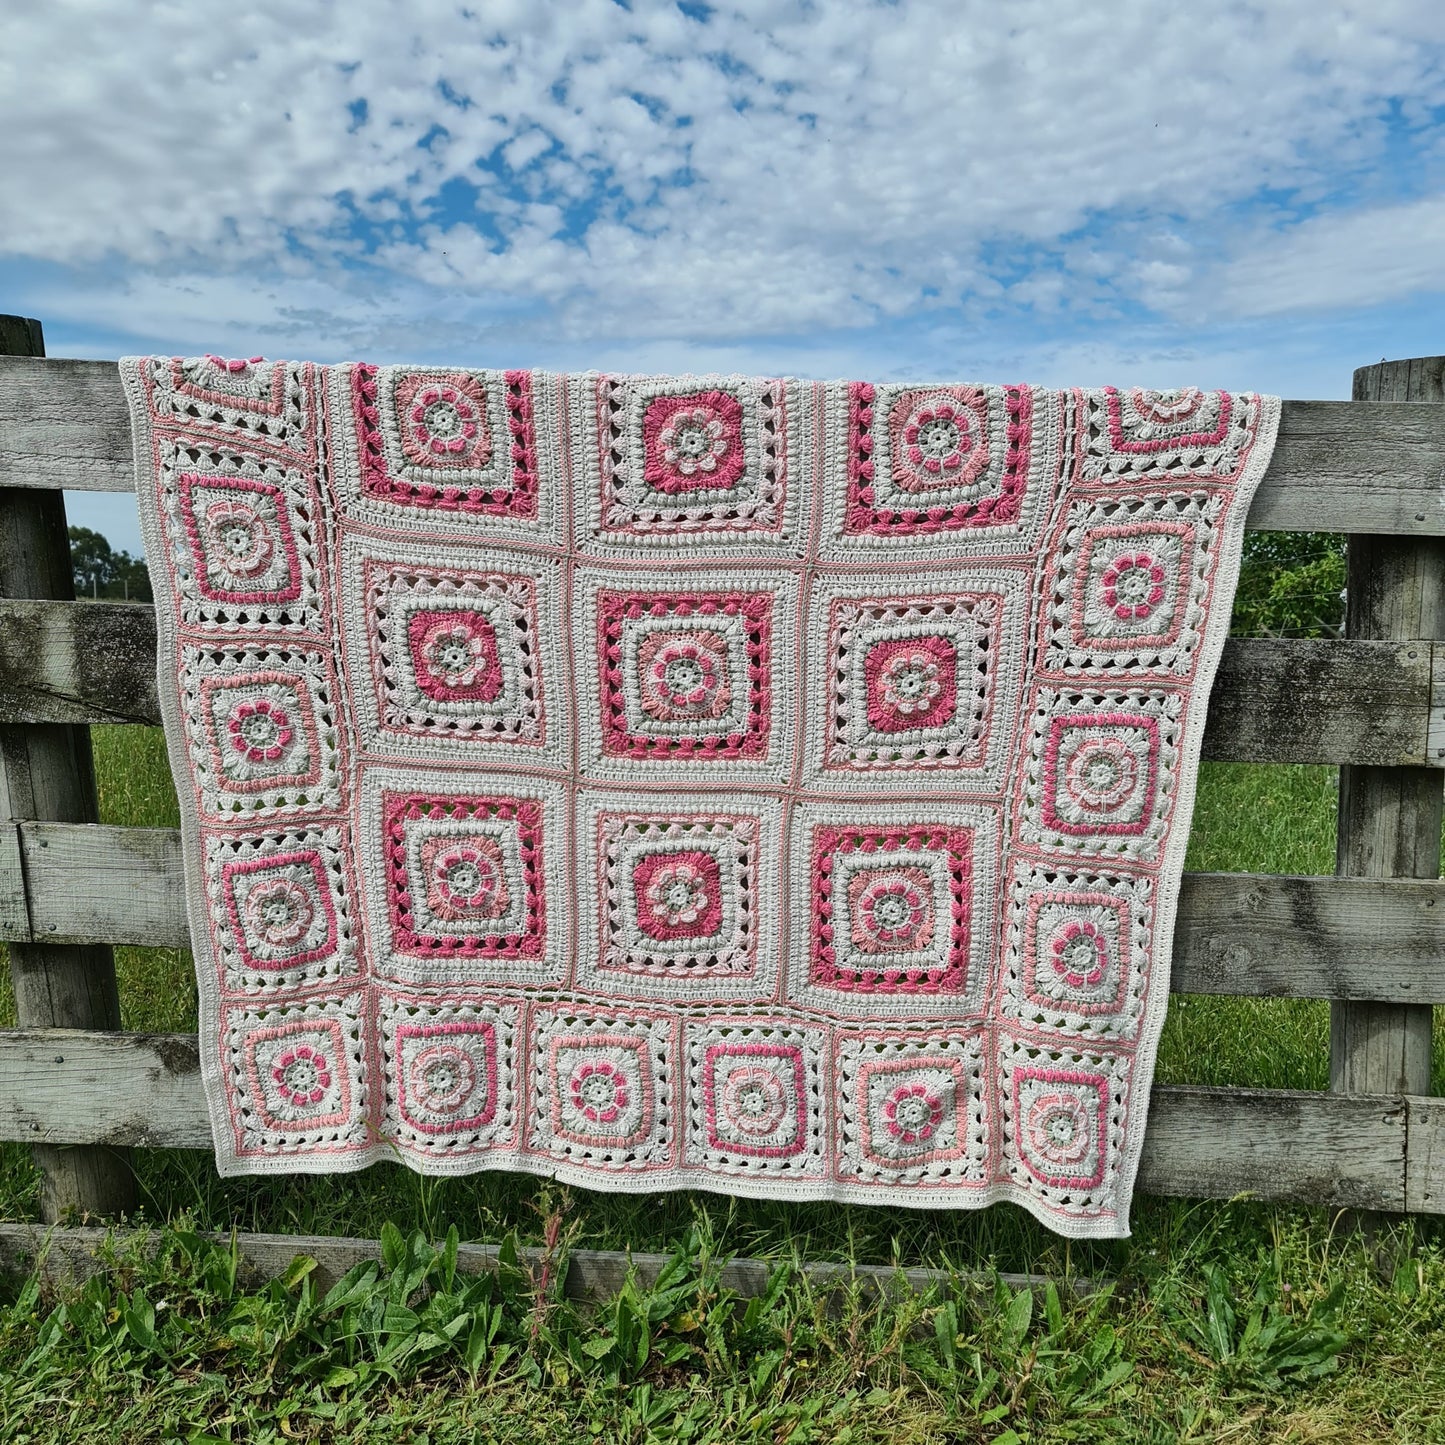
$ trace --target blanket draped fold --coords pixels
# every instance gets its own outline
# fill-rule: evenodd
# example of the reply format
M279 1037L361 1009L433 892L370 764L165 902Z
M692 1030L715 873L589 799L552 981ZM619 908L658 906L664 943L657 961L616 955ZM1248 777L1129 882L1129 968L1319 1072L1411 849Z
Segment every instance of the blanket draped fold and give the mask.
M1067 1236L1124 1236L1140 1156L1209 690L1227 631L1247 508L1274 446L1280 403L1258 394L955 384L879 384L315 364L209 357L122 360L134 432L138 497L157 606L160 696L180 806L205 1088L221 1174L354 1170L386 1157L432 1175L511 1168L613 1191L698 1187L743 1195L967 1208L1012 1199Z

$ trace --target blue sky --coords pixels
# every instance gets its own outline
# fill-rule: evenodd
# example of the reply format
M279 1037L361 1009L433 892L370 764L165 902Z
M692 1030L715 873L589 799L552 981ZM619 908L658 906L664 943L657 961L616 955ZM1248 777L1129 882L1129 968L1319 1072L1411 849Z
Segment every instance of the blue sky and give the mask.
M1344 397L1357 364L1445 350L1445 6L1419 0L1340 5L1303 0L1184 7L1134 1L962 0L744 1L496 0L124 4L53 0L0 15L0 309L42 318L51 355L110 357L138 350L573 368L1246 387L1301 397ZM72 494L72 516L139 550L131 503Z

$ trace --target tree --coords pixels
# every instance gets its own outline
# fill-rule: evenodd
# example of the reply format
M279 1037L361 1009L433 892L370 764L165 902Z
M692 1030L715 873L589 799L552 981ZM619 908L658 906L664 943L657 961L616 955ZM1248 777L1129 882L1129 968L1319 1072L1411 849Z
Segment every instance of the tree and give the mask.
M72 569L76 594L81 597L151 601L152 597L149 574L144 558L134 558L125 550L114 550L104 536L89 528L70 526L69 534Z
M95 596L110 583L115 574L115 555L107 539L90 528L71 526L69 530L70 550L75 589L78 596Z

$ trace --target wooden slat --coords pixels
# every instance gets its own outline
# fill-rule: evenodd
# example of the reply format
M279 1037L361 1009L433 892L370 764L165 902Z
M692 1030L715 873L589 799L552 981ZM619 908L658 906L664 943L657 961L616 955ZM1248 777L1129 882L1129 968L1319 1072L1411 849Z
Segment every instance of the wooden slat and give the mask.
M1445 1098L1415 1098L1411 1100L1408 1119L1405 1211L1415 1213L1445 1214Z
M1287 639L1230 639L1226 645L1210 701L1203 753L1206 759L1253 762L1445 766L1445 692L1434 686L1444 647L1428 643ZM154 608L132 603L0 602L0 723L69 722L158 722Z
M1431 753L1432 724L1445 697L1432 694L1433 643L1392 643L1299 639L1229 639L1209 699L1202 757L1216 761L1440 766L1445 756Z
M1401 1098L1161 1086L1154 1088L1139 1187L1148 1193L1227 1198L1246 1191L1264 1198L1296 1198L1333 1206L1400 1210L1406 1197L1407 1101ZM0 1032L0 1139L63 1144L211 1149L212 1141L199 1078L198 1044L195 1036L48 1030Z
M179 831L169 829L101 826L68 828L39 823L20 825L22 855L27 861L28 922L37 940L56 942L98 941L182 948L190 947Z
M0 940L8 941L29 942L32 937L26 897L26 890L21 854L19 825L11 821L0 821Z
M94 822L99 816L91 743L87 727L52 723L44 726L0 726L0 818L35 818L75 823ZM24 1026L118 1029L121 1013L113 956L106 945L64 946L30 943L12 944L8 959L16 1019ZM64 496L62 492L0 486L0 595L23 607L22 599L45 599L73 605L75 591ZM133 1212L137 1193L127 1157L120 1150L56 1149L42 1144L32 1152L41 1177L40 1205L42 1217L51 1221L76 1212L99 1215ZM28 358L44 356L43 335L39 320L11 316L0 323L0 352L17 351Z
M155 722L160 718L156 689L156 624L154 608L148 605L74 602L6 601L0 604L0 724Z
M26 1275L45 1250L44 1277L53 1286L74 1284L104 1270L103 1246L129 1257L131 1249L152 1258L160 1239L157 1231L109 1230L83 1226L51 1229L28 1223L0 1223L0 1275ZM298 1255L316 1260L313 1280L322 1293L358 1263L382 1260L380 1241L332 1236L236 1232L242 1282L252 1287L284 1275ZM996 1276L1014 1289L1043 1289L1043 1276L1004 1272L962 1273L934 1268L901 1268L826 1262L800 1262L793 1269L816 1290L857 1289L866 1296L897 1297L900 1293L979 1288L991 1291ZM645 1288L652 1286L673 1257L665 1254L580 1249L569 1252L563 1290L570 1299L593 1301L615 1295L631 1272ZM779 1261L731 1258L719 1267L719 1284L744 1299L764 1295ZM480 1273L498 1268L499 1246L464 1242L458 1248L457 1264L460 1274ZM1103 1282L1080 1276L1065 1276L1052 1282L1077 1297L1096 1293ZM542 1249L524 1246L517 1251L518 1261L537 1280L545 1261ZM228 1246L230 1233L208 1232L205 1237Z
M1445 504L1438 482L1445 469L1445 418L1406 404L1363 406L1331 401L1285 401L1275 455L1251 510L1250 526L1264 530L1345 531L1421 536L1445 535ZM128 417L115 363L106 361L0 359L0 485L126 491L133 489L132 450Z
M1219 873L1185 875L1176 925L1172 987L1175 993L1358 999L1395 1002L1445 1001L1445 882L1387 881ZM26 823L19 827L29 906L9 928L31 928L42 941L131 943L163 947L189 947L179 836L174 830ZM0 931L0 939L27 935Z
M1407 1120L1415 1099L1402 1097L1340 1096L1312 1092L1156 1086L1152 1094L1145 1149L1136 1186L1143 1192L1173 1196L1228 1198L1245 1193L1264 1199L1289 1199L1328 1206L1400 1210L1405 1196Z

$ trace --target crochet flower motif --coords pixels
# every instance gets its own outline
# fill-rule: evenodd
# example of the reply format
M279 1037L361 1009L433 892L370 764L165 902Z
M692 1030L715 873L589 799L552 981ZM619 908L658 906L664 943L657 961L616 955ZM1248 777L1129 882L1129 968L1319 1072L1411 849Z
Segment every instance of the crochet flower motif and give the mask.
M233 747L248 764L279 760L295 736L290 717L284 709L266 698L258 698L253 701L240 701L232 711L226 723Z
M434 1113L456 1113L471 1095L477 1083L476 1065L471 1055L463 1048L450 1044L438 1044L419 1052L412 1063L409 1075L410 1093L422 1107Z
M933 938L935 922L932 883L927 871L921 868L904 867L880 870L860 870L849 882L849 930L853 944L867 954L910 952L927 947Z
M709 905L709 895L706 879L702 870L690 861L682 860L662 867L655 872L646 889L645 895L652 916L668 927L695 922Z
M1098 926L1093 921L1076 919L1067 921L1050 940L1051 963L1055 971L1072 988L1092 987L1102 980L1108 968L1108 944Z
M1165 568L1150 553L1125 553L1113 560L1102 574L1100 588L1102 599L1119 620L1146 619L1165 598Z
M945 401L933 407L921 408L911 416L905 428L906 455L913 464L935 474L961 466L965 457L973 450L974 443L960 408Z
M886 638L874 643L865 659L863 674L867 692L866 706L869 725L877 732L892 733L949 725L953 720L957 709L957 651L952 641L940 635L913 639Z
M888 1134L901 1143L910 1145L927 1141L932 1138L944 1118L944 1105L940 1096L932 1092L922 1083L904 1083L894 1089L885 1102L882 1111Z
M1139 761L1134 751L1121 739L1109 735L1085 739L1077 748L1068 762L1064 782L1067 792L1078 804L1095 813L1117 811L1133 796L1138 781Z
M307 934L315 917L315 907L306 890L291 879L282 877L266 881L253 889L245 903L245 916L256 936L269 946L278 949L297 942Z
M643 421L644 477L653 490L667 494L732 488L746 469L742 432L743 414L738 399L720 390L685 395L655 397L649 404Z
M296 1106L313 1105L320 1102L333 1081L328 1062L324 1055L307 1044L300 1044L282 1053L273 1067L272 1074L278 1094L289 1103Z
M640 703L644 711L659 721L720 716L727 709L732 696L728 681L728 653L726 640L711 630L693 630L677 634L657 633L647 639L639 650Z
M1088 1107L1076 1092L1060 1090L1038 1093L1029 1104L1025 1125L1029 1145L1038 1156L1054 1166L1075 1165L1087 1155L1093 1142Z
M492 917L505 910L507 894L495 847L488 839L436 848L432 855L428 902L436 915L449 921L475 916Z
M477 380L458 373L442 377L408 376L397 385L396 403L403 453L412 464L428 468L473 469L485 466L492 456L492 440L485 421L486 394Z
M265 572L275 552L275 544L267 521L250 504L234 499L223 499L213 503L205 512L204 525L210 546L206 554L219 568L237 578L250 578Z
M731 1071L723 1085L720 1098L722 1114L727 1123L743 1134L758 1137L765 1137L774 1133L785 1120L787 1113L787 1098L782 1084L774 1071L755 1065L743 1065Z
M903 491L915 493L970 484L987 464L987 451L980 414L952 393L930 393L914 400L903 398L908 408L897 436L898 453L894 470L896 483Z
M439 612L418 612L412 616L408 630L413 662L419 688L435 700L450 700L460 695L490 702L501 690L502 678L495 631L489 619L475 612L449 609Z
M667 426L658 434L665 462L684 477L691 477L698 472L710 473L717 470L719 459L726 455L729 445L723 423L710 408L701 407L676 412Z
M573 1106L579 1114L591 1122L609 1124L616 1122L630 1103L630 1092L626 1077L619 1067L605 1060L590 1060L580 1064L572 1073L569 1083L569 1092Z
M929 653L920 651L895 654L882 673L881 686L884 700L899 713L905 715L926 711L933 700L940 694L942 687L938 679L939 666Z

